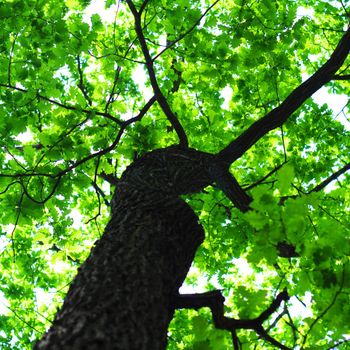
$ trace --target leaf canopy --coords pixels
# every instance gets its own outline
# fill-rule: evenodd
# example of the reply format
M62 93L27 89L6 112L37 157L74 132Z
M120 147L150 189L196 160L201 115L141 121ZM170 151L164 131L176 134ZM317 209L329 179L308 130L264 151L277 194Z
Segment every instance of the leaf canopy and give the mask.
M34 340L47 328L81 262L86 258L93 243L102 233L109 216L108 204L114 189L106 179L108 175L119 176L133 160L148 151L178 143L178 135L158 104L149 102L153 95L144 55L134 28L134 19L125 1L98 1L104 8L84 0L6 0L0 3L0 156L1 160L0 181L0 349L30 349ZM334 79L314 98L308 99L281 127L269 132L232 164L231 171L253 197L252 210L243 215L214 187L186 198L199 217L208 237L198 252L184 290L199 291L222 288L226 297L227 313L238 318L254 318L267 308L279 290L286 288L291 298L265 325L270 335L286 346L298 349L347 349L350 332L350 277L349 164L349 125L347 98L350 85L346 79ZM211 153L219 152L253 123L275 108L308 76L312 74L329 58L346 28L350 9L347 0L249 1L234 0L218 1L133 1L137 9L143 8L141 23L160 90L185 131L191 147ZM213 327L210 312L204 310L178 310L169 330L169 349L228 349L231 345L230 335ZM243 349L251 349L253 343L260 349L275 348L251 331L241 330L238 334ZM281 256L281 241L288 247L293 246L297 256ZM347 76L350 63L348 58L337 74ZM325 186L321 185L340 169L346 169ZM139 114L148 102L147 114Z

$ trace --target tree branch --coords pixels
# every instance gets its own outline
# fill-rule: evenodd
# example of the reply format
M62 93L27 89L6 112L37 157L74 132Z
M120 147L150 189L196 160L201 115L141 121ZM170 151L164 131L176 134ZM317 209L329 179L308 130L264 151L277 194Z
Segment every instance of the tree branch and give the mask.
M61 102L51 99L38 93L36 95L37 99L41 99L58 106L65 109L80 112L87 114L94 114L105 117L106 118L111 120L116 123L116 124L121 125L123 122L114 117L110 114L109 113L101 112L93 110L82 109L78 107L73 106L61 103ZM4 84L0 83L0 87L4 87L10 89L11 89L22 92L23 93L29 93L29 90L28 90L21 88L8 84Z
M119 78L121 70L121 66L118 66L116 70L113 82L113 85L110 93L105 106L105 113L107 113L109 108L110 104L115 101L114 97L113 97L115 93L115 89L117 85Z
M155 97L152 97L145 105L140 111L138 115L135 117L123 122L121 127L115 139L110 146L101 150L91 154L81 159L62 171L55 175L55 177L60 177L64 175L78 166L96 157L99 157L112 151L118 144L127 126L131 124L136 121L138 121L146 114L149 109L153 104L155 100Z
M265 181L265 180L271 176L281 168L286 163L284 160L284 162L280 164L273 169L263 177L254 183L244 188L245 191L247 191L259 185Z
M313 192L317 192L321 190L334 180L338 178L341 175L350 170L350 163L347 164L337 171L330 176L315 187L309 192L307 193L309 194Z
M340 287L334 295L333 299L332 300L328 306L314 319L309 328L306 334L304 335L302 345L301 347L304 348L304 346L306 343L307 339L316 323L320 321L325 314L333 307L338 297L342 292L344 284L345 274L345 269L343 268L342 274L342 278L341 282Z
M141 119L151 107L154 103L157 100L155 94L144 106L140 111L138 115L123 122L122 127L126 127L131 124L137 121L141 120Z
M26 177L39 176L43 176L48 177L53 179L62 177L70 171L76 168L80 165L96 157L98 157L108 153L115 148L118 144L127 126L133 123L142 119L142 118L147 112L151 107L156 100L154 95L144 106L140 111L138 115L128 120L123 122L119 131L116 137L110 146L94 153L92 153L85 157L75 162L70 166L56 174L44 173L39 173L31 172L11 174L4 174L0 173L0 177L17 178L21 179Z
M333 80L350 80L350 74L346 74L348 75L335 75L333 78Z
M157 81L152 58L151 57L147 45L143 32L141 22L141 15L136 9L132 1L130 0L126 0L127 3L134 17L135 27L136 32L141 46L142 51L146 61L146 65L151 84L156 98L160 106L171 124L174 128L179 138L180 146L187 148L188 146L188 141L187 136L183 128L176 115L172 111L165 97L161 91Z
M77 67L79 76L79 80L78 87L81 91L83 95L89 106L93 105L92 104L92 101L88 95L86 87L84 83L83 74L80 57L81 56L77 55Z
M15 46L17 38L18 38L19 32L17 32L16 34L15 32L14 38L12 43L10 52L9 57L8 69L7 76L8 84L11 84L11 70L12 60L14 53Z
M24 177L20 178L20 182L23 190L23 193L32 201L37 204L43 204L47 202L54 194L59 184L60 184L61 176L58 176L57 179L54 184L48 195L43 199L42 200L38 200L31 195L26 187L26 186L23 181ZM29 180L30 182L30 179Z
M230 331L232 333L232 337L234 341L234 348L237 349L238 340L236 334L236 330L241 329L247 329L254 330L260 337L274 345L280 349L285 350L291 350L290 348L280 343L269 335L263 327L262 324L278 309L282 302L289 300L289 296L286 290L285 290L278 294L276 298L267 309L256 318L252 319L244 319L238 320L224 316L224 298L220 290L216 290L198 294L186 294L184 295L180 294L174 297L173 301L173 305L175 309L187 308L198 309L202 307L210 307L213 317L214 324L216 328Z
M144 0L141 6L140 5L139 14L140 16L146 7L149 1L150 0Z
M270 131L282 125L309 97L323 86L334 78L335 74L342 65L349 53L350 47L350 26L338 44L328 61L308 79L297 87L281 104L262 118L255 122L231 143L218 153L218 157L224 161L230 164L242 156L245 152Z

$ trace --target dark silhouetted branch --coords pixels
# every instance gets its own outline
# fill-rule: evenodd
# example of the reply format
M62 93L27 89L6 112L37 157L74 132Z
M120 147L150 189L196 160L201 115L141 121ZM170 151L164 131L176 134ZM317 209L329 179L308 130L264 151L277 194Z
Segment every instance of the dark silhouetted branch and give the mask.
M213 317L214 324L216 328L230 331L232 334L234 348L239 350L239 344L236 333L237 329L244 329L253 330L263 339L274 345L278 348L284 350L291 350L290 348L282 344L268 334L262 324L278 309L282 302L290 299L286 290L280 292L269 307L256 318L252 319L246 319L238 320L224 316L224 298L220 290L216 290L199 294L188 294L182 295L180 294L174 297L173 305L175 309L187 308L198 309L202 307L210 307Z
M138 115L123 122L122 126L125 128L126 127L129 125L142 119L142 118L151 107L156 101L157 99L155 95L144 105L144 106L140 111Z
M149 1L150 0L144 0L141 6L140 5L139 14L140 16L146 7Z
M316 192L320 191L321 190L327 186L330 183L349 170L350 170L350 162L343 167L334 173L329 177L323 181L311 190L309 193Z
M304 346L306 343L306 341L316 323L320 321L324 316L334 305L338 297L342 292L344 284L345 274L345 269L343 269L342 278L340 285L340 287L335 294L332 300L328 306L314 319L309 328L307 332L304 336L301 348L304 348Z
M350 80L350 76L349 74L347 75L335 75L333 78L333 80Z
M20 179L20 180L24 194L32 201L35 203L39 204L43 204L47 202L54 194L60 182L61 178L61 176L58 176L51 190L47 196L43 199L42 200L38 200L35 198L29 193L27 188L23 181L23 177L21 178Z
M177 117L173 112L170 107L165 97L161 91L157 81L156 75L154 69L153 61L150 55L145 38L143 32L141 22L141 16L135 7L131 0L126 0L127 3L134 17L135 24L135 28L141 47L144 56L146 61L146 65L151 84L156 98L161 108L176 132L179 138L180 146L187 148L188 146L188 141L187 136L182 126Z
M247 191L261 184L268 178L271 176L281 168L285 163L284 161L283 163L279 165L273 169L267 174L263 177L254 183L244 188L245 191Z
M99 151L92 153L85 157L73 163L73 164L61 171L56 174L44 173L37 172L31 171L22 173L8 174L0 173L0 177L16 178L20 179L28 177L39 176L49 177L53 179L60 178L72 170L76 168L80 165L92 159L103 155L108 153L114 149L118 144L125 130L129 125L142 119L142 118L152 106L156 99L153 96L144 106L140 111L137 116L133 117L126 121L123 121L120 129L114 140L111 145Z
M327 62L308 79L301 84L277 107L262 118L255 122L239 136L226 147L218 153L219 158L230 164L242 156L245 152L270 131L280 126L310 97L323 86L334 78L335 74L342 65L349 54L350 46L350 27L345 33Z
M98 175L101 177L106 181L110 183L111 185L116 186L118 183L118 179L112 174L108 174L104 172L102 172Z
M105 110L106 114L108 112L109 106L117 99L114 99L115 92L116 86L117 86L120 75L121 70L121 66L118 66L115 72L114 80L113 81L113 85L110 93L106 103Z
M350 163L348 163L340 169L324 180L307 193L303 192L301 193L305 195L306 195L310 194L314 192L318 192L325 188L327 185L349 170L350 170ZM295 199L299 196L297 195L291 195L287 196L284 196L280 198L279 205L283 205L286 200L289 199ZM300 189L299 192L301 192Z

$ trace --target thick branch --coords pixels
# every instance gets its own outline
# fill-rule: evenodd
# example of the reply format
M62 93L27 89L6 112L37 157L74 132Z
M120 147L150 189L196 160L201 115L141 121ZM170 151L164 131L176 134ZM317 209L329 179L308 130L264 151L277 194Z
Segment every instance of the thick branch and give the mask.
M308 79L300 85L276 108L271 111L262 118L254 123L238 137L226 147L218 153L219 158L226 162L231 163L239 158L252 146L261 138L270 131L282 125L309 97L323 86L334 78L335 74L342 65L349 53L350 47L350 26L337 46L330 58L325 64Z
M141 22L141 17L131 0L127 0L127 3L134 17L135 24L135 28L141 47L144 56L146 61L146 65L148 72L150 80L154 93L159 104L166 116L175 130L179 138L180 146L184 147L188 147L188 142L186 134L176 115L172 111L165 97L161 91L157 81L152 59L149 52L145 38L143 32Z
M276 298L267 309L256 318L252 319L246 319L238 320L224 316L224 301L225 299L220 290L216 290L200 294L195 294L177 295L174 299L174 309L189 308L198 309L202 307L210 307L213 316L213 320L216 328L230 331L234 339L236 335L236 330L241 329L250 329L255 331L260 337L281 349L285 350L289 350L291 349L280 343L269 335L263 327L262 324L278 309L282 302L290 299L286 290L278 294Z
M334 173L311 190L309 193L313 192L317 192L321 190L334 180L338 178L341 175L350 170L350 162L343 167Z
M335 75L333 78L333 80L350 80L350 75Z

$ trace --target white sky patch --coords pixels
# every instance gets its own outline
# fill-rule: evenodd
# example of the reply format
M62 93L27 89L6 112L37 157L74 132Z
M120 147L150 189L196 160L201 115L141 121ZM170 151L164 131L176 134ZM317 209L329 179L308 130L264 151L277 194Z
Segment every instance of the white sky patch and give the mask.
M211 286L212 285L217 289L222 289L222 287L219 283L216 276L211 277L209 281L205 275L204 277L198 269L198 268L192 265L187 275L191 280L194 276L196 279L196 281L194 285L190 285L186 283L186 280L180 288L179 291L180 294L202 293L208 290L207 286L210 281Z
M51 292L47 292L40 288L35 288L34 292L35 292L39 306L39 307L42 305L50 305L52 301L55 294Z
M52 271L57 274L62 273L66 271L69 271L70 267L65 261L57 261L53 264L51 264Z
M1 290L0 292L0 315L7 315L9 312L8 306L9 306L7 299L5 297L3 292Z
M15 225L13 224L8 224L6 225L1 225L2 232L8 234L12 233L14 228L15 228Z
M78 209L72 209L72 210L69 216L72 218L73 222L72 227L75 229L81 229L83 225L82 215L80 213Z
M142 65L138 65L133 71L132 76L132 78L134 81L138 86L142 94L146 101L147 101L153 96L153 92L151 88L146 87L146 83L148 80L148 76L144 70Z
M348 111L347 105L349 102L349 97L344 94L339 95L330 93L327 87L323 86L317 91L313 94L311 98L319 105L327 104L332 111L334 118L340 122L344 126L345 130L350 131L350 117L346 114ZM310 76L304 72L302 75L302 82L306 81Z
M314 9L310 8L300 7L298 7L296 16L299 17L306 17L313 18L314 16Z
M164 49L167 45L167 39L166 35L161 35L158 40L160 47L158 48L158 52L156 53L159 53L164 50Z
M4 250L6 250L9 245L11 244L11 240L7 237L5 235L1 235L0 238L0 254L2 254ZM8 233L11 233L13 230L14 225L12 225L12 227L11 231L3 230L4 226L2 225L1 224L1 229L3 232L4 234L4 231ZM8 224L7 226L9 226Z
M99 14L103 21L104 22L109 24L115 22L118 6L117 4L113 5L107 9L105 9L105 1L97 0L92 0L89 6L87 6L84 12L83 18L84 22L89 23L91 26L91 22L90 18L92 14Z
M18 134L16 137L16 140L20 141L21 143L25 143L33 139L33 135L31 131L27 128L26 132Z
M229 103L231 100L233 91L231 87L228 85L221 91L221 95L224 99L224 101L222 105L220 106L224 109L229 110Z
M302 299L302 302L306 305L304 305L295 297L291 297L291 298L288 303L289 304L288 309L292 318L300 317L301 315L304 319L305 318L313 317L313 313L311 309L312 299L312 294L308 292L306 292L306 293Z
M344 126L346 130L350 131L350 122L346 115L346 111L343 112L344 107L346 106L349 101L349 97L343 94L339 95L332 94L328 92L326 87L323 87L313 94L312 98L317 104L321 105L326 103L332 109L337 120Z
M202 293L206 291L207 280L204 276L200 276L200 274L197 268L193 266L191 266L191 267L187 275L187 276L196 275L196 284L194 285L190 285L185 282L183 284L180 288L179 291L180 294Z

